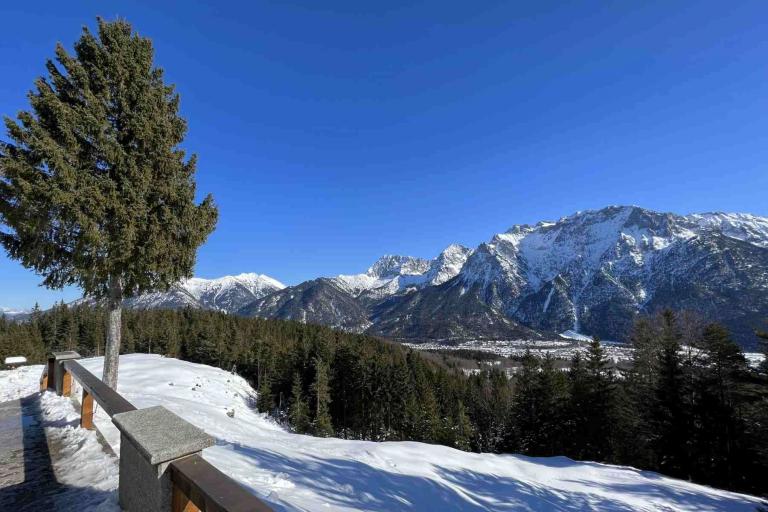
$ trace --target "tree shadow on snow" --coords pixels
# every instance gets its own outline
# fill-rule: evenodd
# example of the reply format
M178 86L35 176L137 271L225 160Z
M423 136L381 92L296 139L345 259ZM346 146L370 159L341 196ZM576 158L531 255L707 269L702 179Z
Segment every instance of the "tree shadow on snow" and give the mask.
M276 473L284 473L288 480L321 496L332 507L347 507L365 511L460 511L465 512L488 511L575 511L590 510L633 511L631 507L592 493L560 491L534 485L511 478L464 470L449 469L438 466L434 468L442 481L411 475L405 475L357 461L303 455L301 459L290 459L269 450L235 444L231 445L235 451L258 462L260 468ZM265 498L278 510L291 510L294 508L283 504L277 491Z
M712 493L706 494L685 488L688 482L668 478L663 485L658 485L652 482L645 483L641 482L625 483L597 483L586 480L568 480L575 483L589 487L597 487L626 495L635 495L641 498L654 497L670 503L684 504L688 509L706 512L710 511L749 512L755 512L761 504L756 497L751 503L747 498L740 498L724 495L719 495ZM645 471L638 471L644 478L659 479L664 477L656 473Z

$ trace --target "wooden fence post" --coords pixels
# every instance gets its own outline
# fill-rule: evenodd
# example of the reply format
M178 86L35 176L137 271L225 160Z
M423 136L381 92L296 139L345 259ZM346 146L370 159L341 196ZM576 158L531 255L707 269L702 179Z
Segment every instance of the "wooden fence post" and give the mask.
M93 396L84 389L81 402L81 419L80 424L81 428L92 430L94 428L93 417Z
M71 359L78 359L81 357L76 351L65 351L63 352L55 352L52 354L53 358L53 366L55 374L51 372L50 366L49 369L49 385L53 381L56 393L61 396L70 396L72 387L72 376L64 367L64 361Z
M174 485L173 487L172 508L172 512L201 512L200 510L178 486Z

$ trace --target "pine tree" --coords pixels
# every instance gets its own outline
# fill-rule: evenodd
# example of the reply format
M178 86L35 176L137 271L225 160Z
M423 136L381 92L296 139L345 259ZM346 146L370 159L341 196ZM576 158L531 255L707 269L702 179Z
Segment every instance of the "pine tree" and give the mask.
M462 401L458 401L457 408L455 425L454 446L460 450L469 451L472 447L472 442L475 434L473 425L467 413L467 411Z
M315 403L315 416L313 424L313 431L316 436L323 437L329 437L333 435L333 428L329 408L331 401L329 379L328 375L329 371L328 366L322 359L318 358L315 361L315 379L310 389L314 395Z
M758 332L757 335L761 340L760 343L762 350L764 358L760 365L761 372L768 374L768 331L764 331L762 332Z
M257 408L260 412L271 413L275 406L271 383L269 379L263 378L261 384L258 389Z
M584 401L585 429L586 442L583 448L583 457L593 460L605 460L610 456L611 438L615 429L617 421L616 417L615 386L613 374L608 368L608 361L599 339L596 335L589 345L586 363L586 396Z
M299 433L306 433L309 429L309 408L303 395L302 382L299 374L295 372L291 392L291 397L289 407L289 420L295 431Z
M70 55L60 43L56 48L56 62L46 62L48 76L39 78L29 96L31 110L18 113L18 121L5 118L10 141L0 143L0 221L9 229L0 233L0 240L11 257L44 276L43 284L54 289L75 284L87 295L104 301L108 306L104 382L115 388L121 337L122 297L166 288L192 273L196 250L216 226L217 211L209 195L200 205L195 204L195 156L187 159L180 147L186 131L186 122L178 115L179 97L172 86L165 85L161 68L154 67L151 41L136 34L126 21L107 22L99 18L97 36L86 29L75 45L75 55Z
M661 314L661 334L658 379L655 387L653 415L652 421L655 434L653 444L657 454L660 469L671 475L689 478L691 469L690 451L691 435L691 403L687 398L689 394L686 388L686 377L680 355L680 333L675 314L668 310Z
M557 454L562 451L562 412L565 408L566 388L566 380L562 373L554 369L552 357L548 355L539 361L528 352L523 359L523 368L515 383L515 396L512 412L513 427L515 431L520 450L528 455L541 456L549 456Z
M704 329L700 346L705 355L706 364L698 368L696 383L697 402L697 411L700 425L695 440L697 444L696 449L699 459L696 469L701 476L720 485L730 487L734 485L739 466L744 460L745 443L744 434L745 429L740 404L744 402L745 389L744 382L747 371L747 363L739 347L732 340L727 330L719 324L710 324Z

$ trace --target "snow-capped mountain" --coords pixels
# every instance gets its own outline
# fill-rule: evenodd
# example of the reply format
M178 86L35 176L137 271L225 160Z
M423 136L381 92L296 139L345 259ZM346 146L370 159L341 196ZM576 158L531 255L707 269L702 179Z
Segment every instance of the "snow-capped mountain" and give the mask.
M440 284L456 276L472 251L460 245L453 244L448 247L437 257L433 260L427 260L408 256L386 255L375 262L364 274L348 275L340 275L331 279L341 288L357 298L364 294L368 299L375 298L382 298L405 290Z
M246 273L235 276L227 276L215 279L192 278L183 281L166 292L151 293L125 300L126 307L137 309L161 308L170 309L180 309L188 307L229 312L233 312L266 295L285 288L282 283L266 275L251 273Z
M371 309L383 300L440 284L456 276L471 252L468 248L457 245L451 245L432 261L408 256L386 255L379 259L363 274L347 275L311 280L269 295L248 305L238 312L244 315L297 320L310 323L317 323L356 332L362 332L372 327Z
M25 310L21 310L3 307L0 307L0 317L4 317L9 320L21 320L29 316L30 311Z
M666 307L693 310L727 325L746 348L754 344L754 331L768 316L768 218L745 214L713 213L682 215L656 212L633 206L612 206L600 210L580 212L553 222L514 226L473 250L452 245L432 261L403 256L384 256L363 274L316 279L277 292L257 300L240 310L241 314L301 320L403 339L450 339L532 337L569 330L623 341L636 314Z
M727 323L743 337L751 336L750 324L768 312L768 219L744 214L698 214L686 216L655 212L636 207L611 207L596 211L581 212L552 223L515 226L479 247L465 265L454 285L474 290L506 315L530 327L559 332L568 329L618 339L624 338L634 315L641 311L651 311L664 307L692 309Z

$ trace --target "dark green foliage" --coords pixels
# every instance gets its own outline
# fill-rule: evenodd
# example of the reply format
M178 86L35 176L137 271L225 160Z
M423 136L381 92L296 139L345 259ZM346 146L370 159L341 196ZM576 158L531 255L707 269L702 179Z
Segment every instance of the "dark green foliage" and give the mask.
M768 414L768 383L764 375L749 369L739 348L731 339L727 330L718 324L691 325L685 317L666 311L656 317L638 322L634 336L642 350L637 350L634 369L627 379L627 393L634 405L623 413L626 423L632 425L636 433L636 456L630 463L676 476L723 487L764 494L768 489L762 476L768 469L768 436L764 433ZM686 347L680 343L684 336L688 338ZM627 463L626 455L620 461Z
M274 411L275 407L274 399L271 386L269 379L263 379L261 384L258 387L257 409L261 412L271 413Z
M315 358L314 362L315 370L315 379L311 387L311 390L315 404L315 413L312 430L314 435L321 437L328 437L333 435L333 430L329 407L331 401L329 379L329 370L327 364L320 358Z
M28 96L31 110L19 112L16 120L5 118L9 139L0 143L0 240L10 256L43 276L43 284L52 288L76 285L88 296L105 300L112 312L106 332L107 344L104 379L113 388L117 380L117 356L120 346L120 309L122 297L165 288L192 274L196 251L215 227L217 211L210 196L195 204L195 156L188 158L180 146L187 130L186 121L179 116L179 97L172 86L164 84L162 68L154 67L152 41L135 33L126 21L107 22L99 18L96 36L85 27L71 54L59 43L55 50L56 58L46 62L47 76L38 78ZM66 345L72 338L68 325L59 325L55 338Z
M578 353L574 356L568 376L569 395L568 408L565 415L570 434L569 450L576 458L590 460L604 460L610 455L614 445L613 438L618 432L619 421L616 402L618 400L614 376L608 368L608 363L599 340L597 337L589 344L586 361Z
M527 454L545 456L563 453L562 419L567 400L567 388L565 374L555 370L549 357L540 360L528 354L523 359L522 370L515 383L514 402L512 408L512 427L510 431L513 437L511 445L515 451L519 450Z
M760 340L760 346L762 350L764 357L763 361L761 363L760 368L764 373L768 374L768 331L763 332L758 332L757 335Z
M301 376L295 372L291 392L291 396L289 406L288 417L296 432L301 433L305 433L309 431L310 418L309 413L309 408L303 393Z
M10 255L44 276L44 285L56 288L74 284L93 296L106 296L109 277L120 276L125 294L166 288L192 272L196 249L211 232L216 221L216 210L209 195L200 205L195 205L195 156L188 159L180 146L188 126L178 113L179 97L172 86L164 85L162 69L154 67L152 41L135 33L126 21L108 22L98 19L98 35L85 28L71 55L60 43L56 48L56 60L45 63L49 76L39 78L29 96L31 110L18 113L18 121L5 118L10 141L0 144L0 217L9 229L0 238Z

